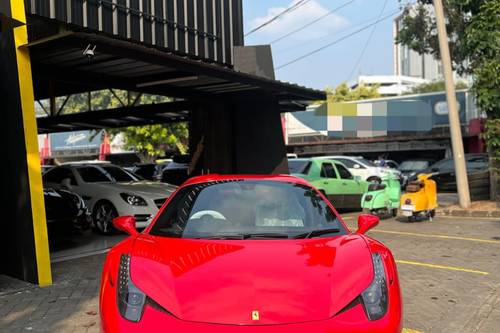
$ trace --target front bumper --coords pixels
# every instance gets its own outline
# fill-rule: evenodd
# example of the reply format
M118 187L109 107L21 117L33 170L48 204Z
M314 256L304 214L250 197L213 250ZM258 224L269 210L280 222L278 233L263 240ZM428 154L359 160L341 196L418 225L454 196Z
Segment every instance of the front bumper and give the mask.
M358 304L347 310L329 319L305 322L286 324L262 325L237 325L217 324L187 321L179 319L164 311L148 304L145 305L141 320L137 323L126 320L119 314L116 302L116 291L114 287L108 288L103 286L109 282L104 277L100 301L101 329L104 333L119 332L156 332L160 326L166 332L198 333L202 332L207 333L251 333L255 332L266 333L301 333L305 332L328 333L400 333L402 329L402 311L400 290L396 283L390 286L389 307L385 316L375 321L368 320L362 304Z
M208 333L233 333L237 332L248 333L252 332L271 333L280 333L282 332L293 333L313 332L318 333L365 333L397 333L401 332L401 317L394 314L388 314L380 320L372 322L368 320L361 305L358 305L353 308L328 320L316 321L291 324L269 325L227 325L192 322L180 320L150 306L146 306L140 323L132 323L122 318L118 313L112 314L101 312L101 323L103 332L152 332L157 331L160 326L169 332L197 333L201 332Z

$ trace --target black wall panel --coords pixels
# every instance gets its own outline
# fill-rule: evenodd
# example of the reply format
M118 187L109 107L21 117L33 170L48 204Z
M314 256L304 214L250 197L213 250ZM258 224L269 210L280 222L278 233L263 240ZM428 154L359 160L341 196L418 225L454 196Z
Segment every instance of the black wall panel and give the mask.
M232 45L242 45L243 40L242 17L242 0L87 0L26 0L29 14L41 16L83 27L92 32L98 31L124 39L129 39L136 42L167 49L180 54L232 66Z

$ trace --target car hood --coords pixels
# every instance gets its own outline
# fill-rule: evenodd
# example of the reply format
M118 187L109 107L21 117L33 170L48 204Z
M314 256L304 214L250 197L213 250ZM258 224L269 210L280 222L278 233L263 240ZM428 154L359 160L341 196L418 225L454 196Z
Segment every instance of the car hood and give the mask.
M168 184L149 181L140 181L136 182L124 182L112 183L98 184L102 187L105 187L113 189L118 191L122 191L128 193L140 195L147 197L167 197L175 191L177 187L173 185Z
M181 320L210 323L244 325L270 325L329 319L344 308L369 286L373 278L373 269L371 255L364 239L357 235L351 235L329 238L297 240L200 240L176 239L141 235L136 239L131 255L131 278L134 284L165 309ZM252 320L252 311L259 311L259 320Z

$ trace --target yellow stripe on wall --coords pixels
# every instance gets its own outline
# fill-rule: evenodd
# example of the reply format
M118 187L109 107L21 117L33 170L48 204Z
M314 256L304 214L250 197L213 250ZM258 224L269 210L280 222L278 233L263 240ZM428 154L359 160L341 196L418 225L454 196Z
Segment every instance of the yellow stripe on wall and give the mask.
M32 214L34 236L39 285L44 286L52 284L52 280L45 211L42 179L38 147L37 131L37 127L34 104L34 97L32 77L30 58L28 49L24 46L28 44L27 26L23 25L14 29L14 35L16 51L19 82L26 150ZM26 23L26 17L24 4L24 0L10 0L11 6L12 18L24 23Z

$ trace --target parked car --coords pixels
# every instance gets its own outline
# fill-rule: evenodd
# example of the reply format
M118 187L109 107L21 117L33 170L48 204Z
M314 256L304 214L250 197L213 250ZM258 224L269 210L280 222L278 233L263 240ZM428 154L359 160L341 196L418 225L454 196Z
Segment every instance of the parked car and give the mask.
M219 333L252 332L371 332L400 333L402 323L402 302L397 269L393 255L385 245L364 234L378 223L378 217L362 214L358 219L358 230L351 233L329 202L304 180L290 176L231 176L209 175L190 179L171 198L150 227L140 234L135 230L133 217L121 217L115 220L116 227L129 233L130 237L111 249L104 264L100 292L100 308L101 328L103 332L154 332L160 329L170 332L215 332Z
M181 155L174 157L172 162L167 165L163 170L161 176L161 182L177 185L181 185L184 182L189 178L188 167L189 169L189 155Z
M427 168L419 172L415 175L409 178L409 181L416 181L418 174L422 174L433 173L432 179L437 183L438 191L456 192L457 188L456 186L455 167L453 158L449 158L438 161ZM467 172L469 174L487 170L489 166L489 158L487 154L466 154L465 157Z
M362 157L344 156L321 156L316 158L324 159L335 160L341 163L346 166L353 175L361 177L362 180L365 180L370 182L375 181L380 182L383 176L387 174L391 174L396 175L399 179L400 175L400 171L392 169L380 167L376 165L372 162Z
M358 177L353 176L347 168L341 163L335 160L330 160L315 158L310 159L291 159L288 161L291 174L297 176L306 180L314 186L328 198L336 208L361 208L361 198L368 188L368 182L362 180Z
M401 183L402 187L406 186L410 178L421 172L426 169L435 162L435 160L429 159L413 159L404 161L399 165L398 169L402 175L402 181Z
M398 169L399 165L398 163L392 160L384 160L384 162L385 166L381 166L382 162L381 160L374 160L373 163L377 166L389 168L394 169Z
M78 194L65 190L49 188L44 188L44 200L46 217L48 230L50 237L55 236L71 236L78 232L82 232L90 228L91 219L90 214L84 201Z
M113 232L112 219L120 215L132 215L136 217L138 223L138 227L143 228L149 225L153 217L161 206L176 188L176 186L148 181L141 181L136 177L120 167L110 164L69 164L55 167L43 175L44 184L48 187L70 190L80 195L86 202L92 214L93 226L105 235Z
M154 181L159 180L164 168L169 164L165 163L160 164L152 163L146 163L142 164L138 164L134 166L129 168L124 168L143 179L148 180Z
M41 167L41 171L42 175L53 167L53 165L42 165Z

